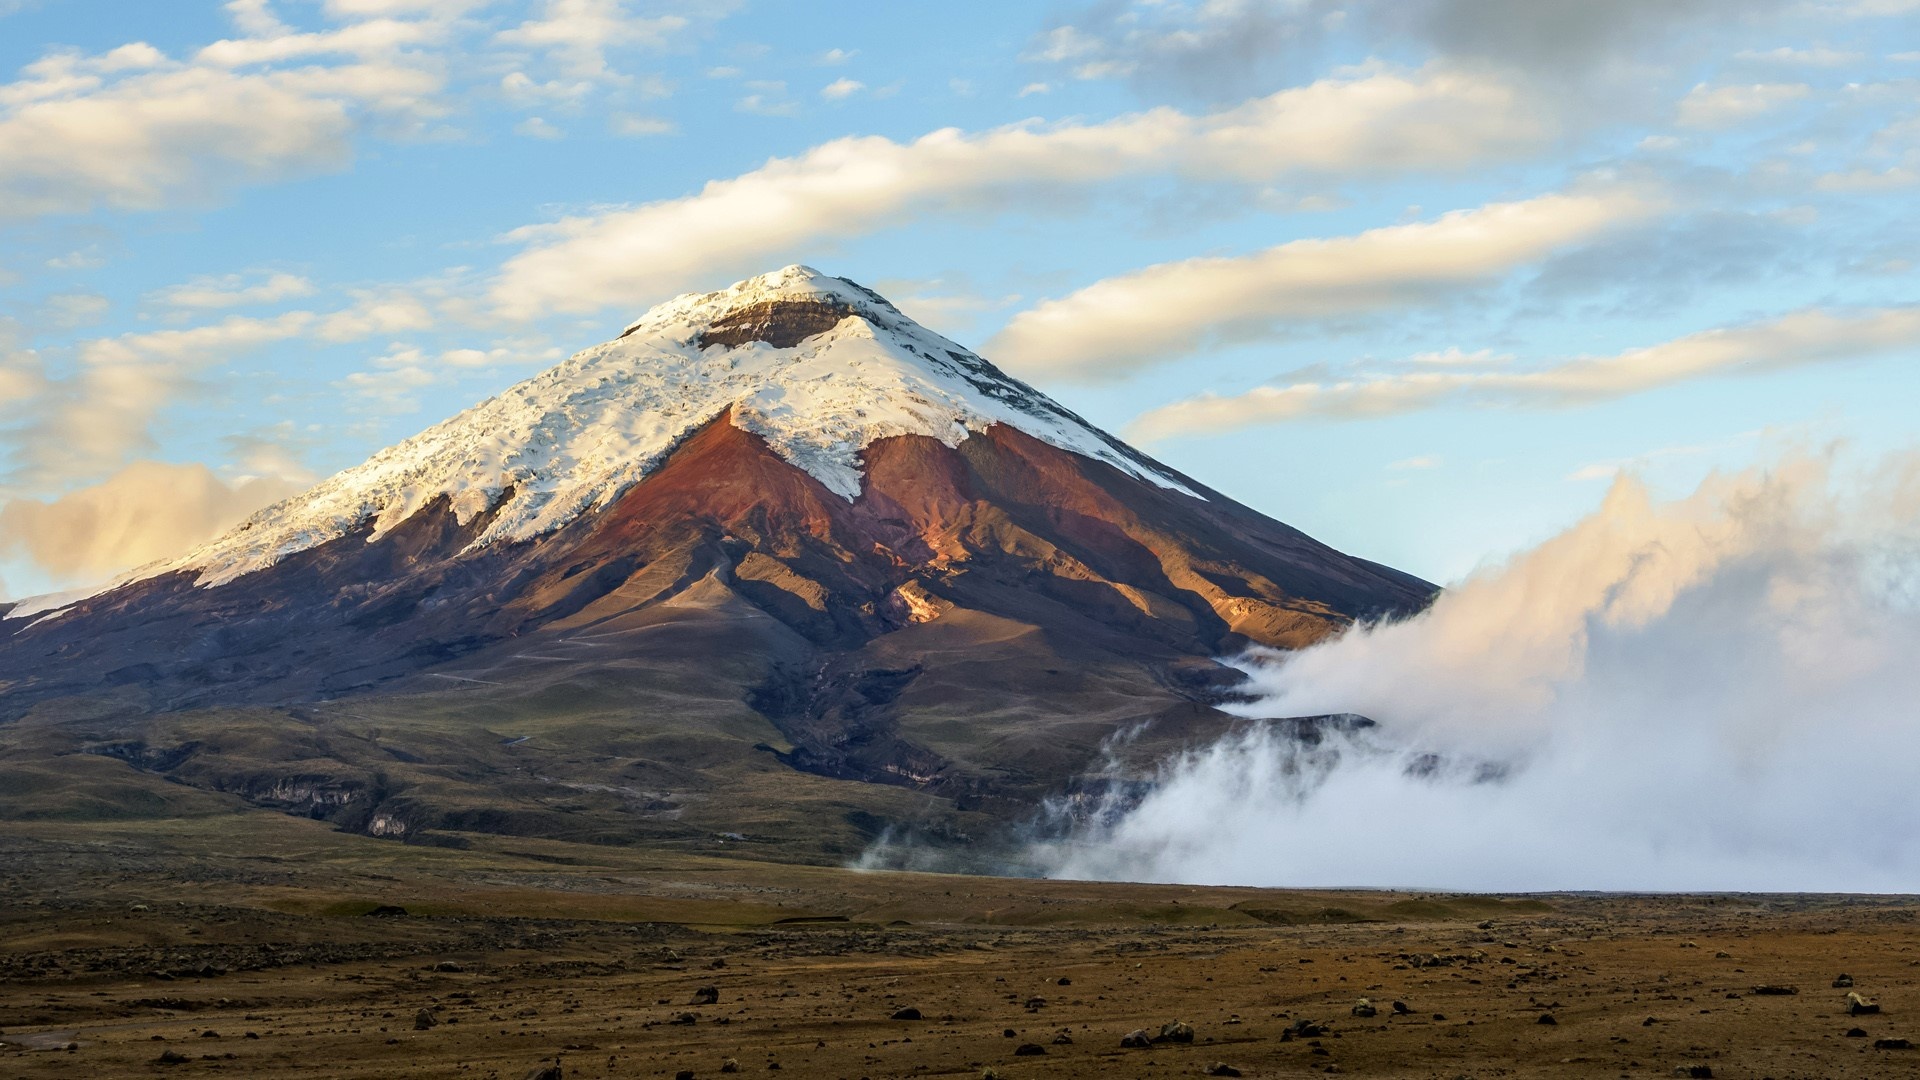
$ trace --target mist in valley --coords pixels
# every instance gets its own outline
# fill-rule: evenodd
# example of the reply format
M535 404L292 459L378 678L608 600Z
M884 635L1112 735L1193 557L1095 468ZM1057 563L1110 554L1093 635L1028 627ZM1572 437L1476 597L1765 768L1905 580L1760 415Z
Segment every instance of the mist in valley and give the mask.
M1395 886L1487 890L1711 890L1920 891L1920 588L1920 454L1898 455L1861 467L1837 450L1789 455L1742 474L1712 476L1688 497L1663 502L1632 476L1617 479L1596 511L1542 544L1471 574L1415 619L1358 628L1307 651L1241 657L1259 701L1239 708L1251 721L1243 732L1164 764L1145 797L1094 815L1067 838L1035 844L1030 854L1050 876L1276 886ZM1307 744L1261 718L1348 713L1375 720Z

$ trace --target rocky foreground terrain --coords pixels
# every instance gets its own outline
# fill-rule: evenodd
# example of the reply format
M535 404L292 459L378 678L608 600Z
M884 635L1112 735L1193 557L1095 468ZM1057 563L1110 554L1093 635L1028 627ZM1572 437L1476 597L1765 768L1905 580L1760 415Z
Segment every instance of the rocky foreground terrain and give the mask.
M0 836L0 1071L6 1077L697 1077L777 1074L785 1078L1303 1076L1489 1077L1546 1076L1882 1077L1920 1074L1920 902L1913 899L1751 896L1473 896L1092 884L850 871L481 835L469 850L409 848L287 817L246 815L221 824L9 825ZM1854 1016L1850 992L1878 1009Z

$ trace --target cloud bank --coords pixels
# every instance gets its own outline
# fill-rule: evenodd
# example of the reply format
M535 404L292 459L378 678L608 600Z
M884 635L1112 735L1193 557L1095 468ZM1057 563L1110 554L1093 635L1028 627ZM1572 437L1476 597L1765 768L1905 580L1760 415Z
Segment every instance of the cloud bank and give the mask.
M1221 433L1255 425L1308 419L1341 421L1391 416L1449 405L1480 407L1568 407L1613 399L1696 378L1760 372L1920 349L1920 306L1846 311L1809 309L1745 326L1713 329L1608 356L1584 356L1524 367L1510 366L1505 358L1474 354L1439 363L1424 357L1342 379L1261 386L1237 395L1205 394L1147 411L1128 427L1128 436L1146 442L1195 433Z
M260 508L299 492L306 484L276 477L247 477L228 482L201 464L179 465L154 461L135 461L98 484L74 490L52 500L14 499L0 509L0 554L28 557L43 570L66 585L86 585L106 580L123 571L184 552L226 530Z
M1491 283L1562 248L1649 216L1658 209L1658 199L1625 191L1584 194L1558 194L1452 212L1428 222L1382 227L1348 237L1292 241L1248 256L1192 259L1161 264L1107 279L1020 313L986 346L987 355L1023 373L1080 378L1118 378L1147 365L1177 361L1216 342L1270 336L1280 325L1308 323L1361 313L1398 311Z
M1017 194L1166 173L1204 180L1267 183L1298 176L1455 170L1535 150L1554 137L1553 121L1507 85L1486 77L1434 67L1413 71L1381 70L1322 80L1217 112L1195 115L1165 107L1091 124L1018 124L973 134L949 127L904 144L879 136L838 139L730 179L712 181L695 195L517 229L507 237L528 247L503 265L490 294L501 313L522 320L553 312L589 312L616 305L632 308L722 276L754 274L811 244L871 233L915 213L960 208L979 210Z
M1152 795L1116 821L1036 854L1057 876L1301 886L1369 885L1492 889L1756 889L1902 891L1920 890L1920 804L1911 798L1911 764L1920 748L1913 708L1920 691L1920 455L1904 454L1861 476L1839 474L1829 456L1791 458L1768 470L1711 479L1687 499L1659 503L1631 478L1618 480L1598 511L1537 548L1469 577L1414 620L1357 630L1309 651L1257 660L1258 715L1366 714L1380 726L1310 748L1260 726L1170 764Z

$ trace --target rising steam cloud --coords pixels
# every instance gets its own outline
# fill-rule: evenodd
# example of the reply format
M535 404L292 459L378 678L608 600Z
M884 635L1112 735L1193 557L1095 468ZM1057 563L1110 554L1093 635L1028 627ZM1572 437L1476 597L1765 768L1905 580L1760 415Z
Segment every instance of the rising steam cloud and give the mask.
M1454 586L1419 618L1360 630L1301 653L1247 658L1260 701L1249 717L1361 713L1379 724L1307 746L1264 724L1169 764L1143 801L1034 854L1054 876L1298 886L1414 886L1501 890L1600 889L1920 891L1920 492L1920 454L1844 475L1832 454L1794 457L1762 471L1711 479L1687 499L1659 503L1633 478L1618 479L1597 511L1547 542Z

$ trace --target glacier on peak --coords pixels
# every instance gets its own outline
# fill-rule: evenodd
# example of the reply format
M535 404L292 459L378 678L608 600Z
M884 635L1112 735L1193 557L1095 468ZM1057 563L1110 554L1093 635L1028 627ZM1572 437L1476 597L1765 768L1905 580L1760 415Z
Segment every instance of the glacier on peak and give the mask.
M133 571L115 584L179 570L197 571L200 585L219 585L371 524L374 539L443 495L460 522L498 510L473 545L531 539L609 504L659 465L685 437L730 409L733 424L763 437L774 452L849 501L861 492L863 449L875 440L898 435L929 435L951 447L997 423L1193 497L1204 497L1158 465L973 353L913 322L874 291L797 264L714 292L685 294L654 307L613 340L590 348L254 516L196 551ZM785 304L805 304L825 329L784 348L761 339L719 345L706 341L716 325L756 317Z

